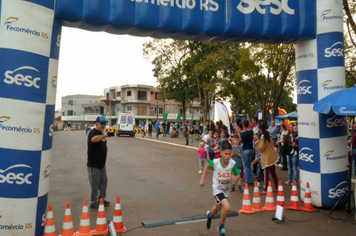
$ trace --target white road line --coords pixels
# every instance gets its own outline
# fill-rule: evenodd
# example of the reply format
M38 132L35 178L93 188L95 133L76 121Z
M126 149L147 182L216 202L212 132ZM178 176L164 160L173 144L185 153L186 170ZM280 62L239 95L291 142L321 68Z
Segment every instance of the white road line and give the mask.
M166 144L179 147L187 148L195 150L197 150L197 148L195 147L193 147L186 145L177 144L163 141L155 139L144 138L136 137L137 138L143 140L145 140L155 142Z

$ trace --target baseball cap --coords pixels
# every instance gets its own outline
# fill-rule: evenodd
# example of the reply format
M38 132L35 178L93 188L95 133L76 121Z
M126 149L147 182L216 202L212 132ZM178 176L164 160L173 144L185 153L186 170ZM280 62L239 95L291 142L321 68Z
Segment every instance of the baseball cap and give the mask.
M106 122L106 120L105 116L98 116L96 120L96 122Z

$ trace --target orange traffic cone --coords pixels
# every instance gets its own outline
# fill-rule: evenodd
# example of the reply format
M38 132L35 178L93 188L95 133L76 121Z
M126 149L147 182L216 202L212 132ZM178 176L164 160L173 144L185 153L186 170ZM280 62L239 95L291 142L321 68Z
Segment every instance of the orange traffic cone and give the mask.
M306 187L305 195L304 200L304 204L302 208L301 209L301 210L309 212L313 212L317 209L313 208L313 206L312 201L310 188L309 183L310 182L307 182Z
M278 190L276 205L278 205L282 206L286 209L287 209L285 201L284 193L283 189L283 185L282 180L280 180Z
M121 233L126 232L126 227L124 227L122 215L120 202L120 198L118 197L117 197L115 208L113 220L114 228L115 226L116 233Z
M63 225L62 230L62 234L58 235L61 236L75 236L72 219L71 210L69 200L66 204L66 207L65 212Z
M94 235L107 235L108 233L108 229L106 219L104 204L104 202L103 198L100 198L100 202L99 206L97 219L96 223L96 227L94 231L93 230Z
M45 225L44 232L43 236L57 236L55 228L55 224L53 216L52 206L53 205L49 204L46 216L46 221Z
M90 223L90 218L89 214L88 203L87 199L85 199L83 205L81 218L80 222L79 229L76 233L76 236L91 236L93 235L93 231L91 230Z
M266 199L265 204L265 210L270 211L274 211L276 210L276 206L275 206L273 193L272 188L272 184L270 180L268 184Z
M300 210L299 200L298 197L297 184L295 180L293 182L291 197L290 206L289 205L288 209L296 210Z
M262 207L262 206L259 190L258 184L256 180L254 188L254 190L253 202L252 206L252 210L254 210L256 212L261 212L266 210Z
M244 194L242 205L242 209L240 210L239 211L239 212L244 213L250 214L255 213L255 211L251 209L251 204L249 192L248 185L249 184L245 183Z

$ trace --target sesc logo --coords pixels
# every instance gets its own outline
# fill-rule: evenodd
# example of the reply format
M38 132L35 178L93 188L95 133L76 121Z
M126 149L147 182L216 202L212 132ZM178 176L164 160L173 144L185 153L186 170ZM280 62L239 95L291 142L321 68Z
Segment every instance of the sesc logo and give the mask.
M294 15L295 14L295 10L290 8L288 4L288 0L263 0L265 1L257 0L241 0L237 8L241 13L245 14L249 14L256 10L261 14L266 14L266 9L268 5L269 7L269 12L275 15L280 15L282 11L290 15Z
M342 181L344 182L341 182L334 188L329 189L329 193L328 197L330 198L341 197L344 192L345 194L345 192L347 188L347 181Z
M30 177L32 176L32 173L27 173L29 174L22 173L19 171L16 172L16 170L25 168L32 169L30 166L22 164L16 164L18 165L14 165L4 170L1 170L0 168L0 184L4 183L11 184L15 184L19 185L26 184L31 185L32 183L32 181L30 181ZM10 170L12 170L15 172L10 172Z
M36 89L40 89L40 87L38 84L38 82L42 79L39 77L35 77L34 79L32 75L24 75L20 73L25 70L34 71L38 73L40 73L40 71L33 67L28 66L24 66L18 68L13 71L9 70L5 72L5 77L4 82L10 85L14 83L19 86L21 86L23 85L27 87L35 87Z
M308 162L314 163L314 160L312 158L315 156L311 153L313 153L313 150L309 148L305 147L301 149L299 155L299 160L303 161Z
M326 126L327 128L331 128L338 127L347 126L347 121L346 117L342 117L337 115L335 115L331 118L328 118L326 122L327 122Z
M328 58L333 57L344 57L344 50L343 43L341 42L336 42L330 47L325 49L324 52L325 52L324 57Z
M311 84L312 83L308 80L302 80L298 85L297 89L297 93L300 94L312 94L311 90L312 86L307 84Z

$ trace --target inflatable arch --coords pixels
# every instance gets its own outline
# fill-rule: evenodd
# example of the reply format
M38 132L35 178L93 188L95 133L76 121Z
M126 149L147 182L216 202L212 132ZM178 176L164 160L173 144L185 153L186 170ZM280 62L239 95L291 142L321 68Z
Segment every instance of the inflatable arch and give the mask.
M313 205L321 207L331 208L345 189L347 180L346 118L337 116L321 115L313 111L313 104L328 94L346 87L344 76L342 1L336 0L131 0L0 0L0 85L0 235L43 235L49 180L51 169L51 158L54 112L61 30L62 26L75 27L93 31L105 31L109 33L164 38L227 41L241 41L275 43L296 43L296 57L300 146L301 189L310 181Z

